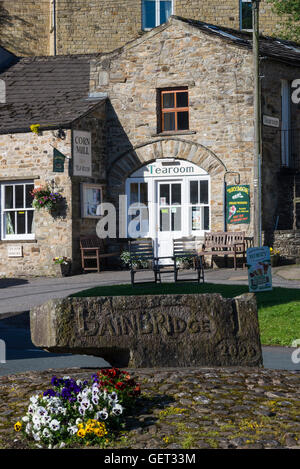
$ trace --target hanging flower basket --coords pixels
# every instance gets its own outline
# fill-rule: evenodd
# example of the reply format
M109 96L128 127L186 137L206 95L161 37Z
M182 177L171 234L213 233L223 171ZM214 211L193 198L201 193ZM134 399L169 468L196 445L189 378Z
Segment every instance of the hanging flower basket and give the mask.
M31 193L33 197L32 205L36 210L45 209L51 211L57 208L61 204L63 200L63 196L58 192L54 192L48 185L43 187L38 187L34 189Z

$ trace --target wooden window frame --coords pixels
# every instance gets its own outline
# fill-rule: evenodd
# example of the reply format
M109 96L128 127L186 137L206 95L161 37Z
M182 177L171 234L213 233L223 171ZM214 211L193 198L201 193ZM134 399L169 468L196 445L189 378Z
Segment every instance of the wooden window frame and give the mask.
M178 129L178 112L188 112L188 122L189 120L189 92L187 86L182 88L176 88L161 90L160 93L160 97L161 119L161 132L176 132L185 131L189 130L189 124L187 129L181 130L183 129ZM164 130L164 114L172 112L175 114L175 129L171 130ZM177 107L177 93L181 93L186 91L188 98L188 107ZM167 94L174 94L174 108L163 108L163 97Z

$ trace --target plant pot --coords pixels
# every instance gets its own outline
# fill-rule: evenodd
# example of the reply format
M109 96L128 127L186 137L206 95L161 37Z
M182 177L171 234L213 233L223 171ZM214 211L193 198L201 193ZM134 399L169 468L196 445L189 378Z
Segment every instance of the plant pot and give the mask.
M270 256L271 264L272 267L275 267L279 265L280 257L280 255L276 254Z
M55 269L57 278L58 277L65 277L71 275L71 271L72 263L70 262L66 263L68 264L61 263L63 264L55 264Z

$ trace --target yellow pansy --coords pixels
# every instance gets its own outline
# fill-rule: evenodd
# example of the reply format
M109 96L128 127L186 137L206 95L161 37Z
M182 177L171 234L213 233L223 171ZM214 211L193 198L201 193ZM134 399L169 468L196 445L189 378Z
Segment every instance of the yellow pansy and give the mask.
M19 420L18 422L16 422L14 426L14 430L17 432L21 430L22 424Z

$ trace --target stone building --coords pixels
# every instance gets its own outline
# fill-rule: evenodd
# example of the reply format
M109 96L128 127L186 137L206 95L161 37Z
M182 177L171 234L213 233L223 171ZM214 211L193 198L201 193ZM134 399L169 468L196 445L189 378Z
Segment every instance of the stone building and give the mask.
M226 227L230 230L243 230L250 238L253 234L253 183L254 173L253 130L253 78L251 34L173 16L167 22L111 53L15 59L0 75L6 86L7 97L6 104L0 104L1 258L1 275L55 274L52 258L56 256L66 256L72 259L75 272L80 266L79 234L94 234L102 213L97 210L100 199L113 204L121 222L113 242L124 243L131 234L126 228L134 215L137 231L142 230L144 236L152 237L159 255L169 255L171 238L193 235L201 239L206 231L225 230L224 183L248 187L250 192L250 220ZM290 199L300 170L298 133L299 119L298 104L291 102L292 82L300 76L300 49L288 42L261 37L263 139L262 158L262 189L263 223L267 243L272 242L277 227L282 230L295 229L287 234L294 239L293 255L299 253L299 219L295 199ZM26 199L29 190L46 182L65 197L65 210L56 214L32 210L30 198ZM91 149L87 151L87 175L78 166L77 136L91 136ZM63 172L54 169L53 160L55 151L65 155ZM149 217L141 209L133 214L127 212L131 203L143 203L148 209ZM40 124L38 135L30 131L31 124ZM85 193L92 207L90 213L85 205ZM286 251L289 246L283 241Z
M96 0L92 1L84 0L15 0L0 0L0 44L20 56L108 52L115 49L143 34L148 30L165 22L171 14L231 28L244 30L251 29L251 0ZM260 24L261 32L266 35L275 35L279 28L278 19L267 0L261 0L260 13Z

